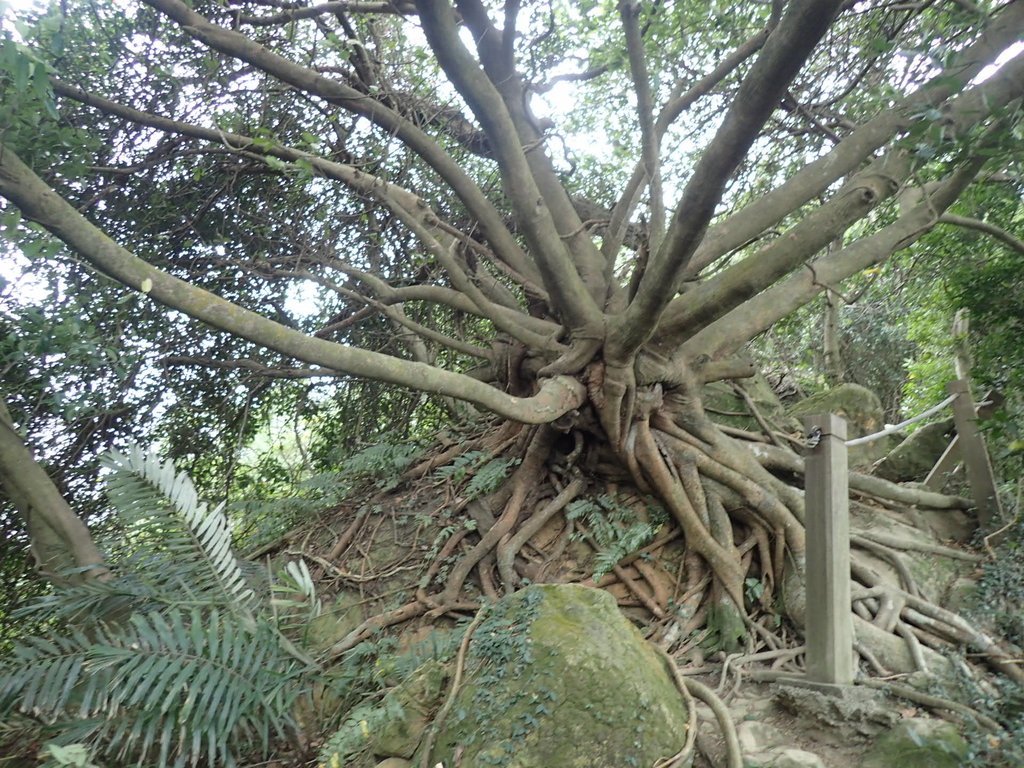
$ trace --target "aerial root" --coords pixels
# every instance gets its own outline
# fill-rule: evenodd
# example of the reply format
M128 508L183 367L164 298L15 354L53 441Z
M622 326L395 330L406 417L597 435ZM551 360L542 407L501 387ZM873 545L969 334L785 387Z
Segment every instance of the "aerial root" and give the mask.
M345 653L358 645L380 630L418 617L427 612L428 606L418 600L414 600L396 609L372 616L364 621L347 635L330 648L327 655L328 661L333 661Z
M705 560L737 607L742 611L743 601L742 587L744 574L740 569L735 550L731 552L716 541L698 515L678 475L673 473L671 464L663 456L647 422L641 420L635 423L637 456L652 486L667 505L683 531L688 549L698 552Z
M725 704L710 688L697 681L690 678L683 678L686 687L693 696L706 704L712 711L715 716L724 738L726 753L726 768L743 768L743 760L734 721Z
M528 493L548 456L556 435L555 430L549 426L543 426L536 429L529 439L523 460L509 481L511 492L501 516L488 530L483 531L479 542L457 562L448 578L445 588L435 602L444 605L456 603L466 579L479 562L489 555L512 529L517 521Z
M908 567L898 551L887 545L878 542L873 539L854 534L850 538L850 544L873 553L891 565L898 574L903 590L919 597L924 597Z
M515 589L517 581L514 571L514 559L523 546L546 525L548 521L560 512L580 494L586 486L586 481L581 477L576 477L550 502L542 509L530 517L515 534L502 539L497 548L497 567L506 592L511 592Z
M851 490L888 502L934 509L966 509L972 506L972 502L967 499L908 487L873 476L854 472L849 472L849 484ZM799 475L805 475L805 463L803 458L774 446L756 443L749 451L750 455L765 468L781 470Z

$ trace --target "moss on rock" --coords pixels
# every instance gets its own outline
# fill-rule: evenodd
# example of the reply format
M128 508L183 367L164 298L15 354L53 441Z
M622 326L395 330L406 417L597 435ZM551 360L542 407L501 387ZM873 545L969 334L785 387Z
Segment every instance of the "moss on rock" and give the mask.
M619 612L613 598L605 592L576 585L538 585L520 591L497 603L473 635L467 660L465 681L438 737L430 764L453 765L459 753L462 765L514 768L644 768L678 751L686 738L687 714L680 695L660 656Z
M876 467L874 473L879 476L890 481L899 482L924 479L948 446L953 430L953 421L949 420L925 425L911 434L908 438L893 449Z
M875 433L884 427L884 412L878 396L866 388L857 384L847 383L807 398L791 406L788 411L791 416L798 418L808 415L831 413L846 419L848 440ZM880 440L850 449L850 459L852 463L867 463L876 459L885 454L892 447L892 438L885 438Z
M733 383L738 384L746 393L763 416L776 427L784 431L799 431L800 427L799 423L787 415L785 407L762 375L758 374L752 377L734 382L718 381L704 385L701 394L703 405L711 419L719 424L760 433L761 428L756 419L750 412L745 400L733 389Z
M895 765L901 768L960 768L967 756L969 746L951 723L924 718L910 718L900 722L890 731L879 739L865 757L861 768L890 768Z

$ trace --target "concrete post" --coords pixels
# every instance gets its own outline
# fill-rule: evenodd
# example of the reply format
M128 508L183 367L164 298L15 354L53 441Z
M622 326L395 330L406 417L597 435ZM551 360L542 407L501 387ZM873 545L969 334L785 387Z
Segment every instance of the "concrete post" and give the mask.
M812 682L836 685L852 684L854 675L853 628L851 605L848 474L845 421L836 415L805 416L804 423L810 433L815 427L821 430L821 442L806 456L806 598L807 679Z

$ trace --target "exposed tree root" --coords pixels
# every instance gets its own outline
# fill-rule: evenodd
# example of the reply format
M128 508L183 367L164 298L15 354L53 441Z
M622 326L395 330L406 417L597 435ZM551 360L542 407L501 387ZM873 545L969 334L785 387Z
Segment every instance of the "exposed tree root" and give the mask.
M904 486L875 477L855 472L849 472L849 489L877 498L910 506L917 506L935 509L969 509L973 503L967 499ZM771 446L759 444L751 447L750 452L765 468L788 471L802 476L805 471L804 460L791 452Z
M682 748L674 755L664 760L660 760L655 764L655 768L679 768L685 765L692 755L695 746L698 728L698 721L695 701L686 680L681 676L673 658L658 645L652 645L662 658L687 706L688 716L686 735Z
M741 652L727 656L719 669L734 691L744 679L761 679L760 670L743 668L754 663L794 664L802 652L798 631L777 621L781 603L798 624L804 607L788 585L800 581L804 543L802 494L768 470L802 474L804 461L787 449L764 443L740 443L726 436L697 412L682 416L656 410L624 427L623 441L610 460L607 442L590 443L579 427L568 436L548 426L500 430L500 439L477 438L472 445L497 447L522 461L504 483L486 497L465 500L451 483L419 484L445 496L433 510L452 531L421 573L415 600L367 619L330 649L333 659L385 627L425 616L432 620L450 611L478 611L479 606L516 590L522 582L569 581L610 590L634 619L647 621L651 640L664 652L692 655L700 666L705 652L697 645L710 642L728 648L731 615L740 634ZM889 565L900 581L890 586L863 556L853 557L853 611L859 618L855 650L868 671L876 676L911 669L934 672L943 652L965 645L997 671L1022 684L1024 673L1011 653L977 627L925 598L904 558L910 550L977 564L983 557L959 549L868 530L851 537L852 545ZM588 550L595 555L603 546L591 532L597 523L565 514L567 506L585 494L590 498L612 498L617 509L636 509L639 521L653 497L670 513L671 521L650 542L626 554L595 582L586 572ZM855 476L850 484L862 492L899 504L911 502L937 509L960 509L965 500ZM680 690L709 704L726 736L727 765L742 765L734 729L719 695L687 678ZM359 513L327 554L373 550L376 533ZM692 727L681 752L658 765L668 768L691 758L698 735ZM615 465L628 467L633 483L621 475L602 476L594 467ZM418 467L417 477L439 464L429 459ZM471 624L459 652L462 657L475 624ZM475 528L458 524L467 515L477 523ZM320 559L326 572L332 558ZM360 590L373 585L359 579ZM457 677L447 706L459 685ZM879 643L887 635L895 644Z
M863 678L856 681L858 685L878 689L927 707L933 710L953 712L975 720L994 734L1000 733L1003 729L998 722L978 711L961 703L949 699L928 694L907 686L903 686L882 680L877 680L869 678Z
M724 738L726 750L726 768L743 768L743 759L734 722L725 704L710 688L695 680L688 678L683 678L685 684L693 696L706 704L715 715Z
M465 661L469 644L475 631L486 615L486 609L480 609L476 614L466 629L459 646L456 658L451 687L444 703L429 725L424 735L424 740L420 746L421 755L420 768L430 768L430 758L437 736L455 701L460 689L465 667Z
M327 655L328 660L336 659L348 651L354 648L376 632L387 627L402 623L422 615L427 612L427 606L417 600L404 605L399 608L370 617L363 622L355 629L331 647Z
M586 481L580 476L572 481L548 504L529 518L514 535L507 537L500 542L497 548L497 566L506 592L511 592L515 589L517 580L514 573L513 562L517 554L530 539L555 515L560 512L579 495L586 485Z

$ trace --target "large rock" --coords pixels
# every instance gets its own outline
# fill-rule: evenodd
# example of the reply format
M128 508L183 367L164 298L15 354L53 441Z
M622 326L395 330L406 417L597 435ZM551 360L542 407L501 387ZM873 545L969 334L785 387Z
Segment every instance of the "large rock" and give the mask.
M342 725L325 743L321 750L318 763L329 768L362 768L374 765L373 756L407 759L413 756L430 721L431 716L441 704L447 671L440 662L432 660L420 666L406 679L394 688L378 703L365 703L350 710Z
M735 381L717 381L704 385L701 392L702 403L709 417L716 423L755 432L762 432L761 428L754 416L750 412L745 400L733 388L733 382L744 390L764 418L778 429L787 432L798 432L801 428L799 422L787 415L785 407L771 387L760 373L749 378Z
M500 601L476 630L469 647L464 682L438 736L429 764L522 768L622 768L648 766L679 751L686 738L687 710L663 659L623 617L608 593L575 585L542 585L529 587Z
M430 716L440 702L444 692L443 685L446 678L446 670L438 661L429 661L418 669L410 678L387 694L383 703L385 711L394 712L398 715L385 721L373 736L374 752L378 754L406 758L412 757L430 721Z
M924 718L911 718L902 721L889 732L880 738L866 755L861 764L862 768L890 768L895 765L901 768L958 768L966 761L969 746L951 723Z
M874 474L894 482L901 482L924 479L948 446L954 428L952 419L925 425L914 432L880 461L874 470Z
M824 764L819 756L814 753L794 748L785 748L781 749L775 749L749 756L745 761L746 768L825 768Z
M804 416L830 413L843 417L847 423L847 440L872 434L881 430L884 425L884 412L879 397L866 388L857 384L847 383L807 398L791 406L788 410L790 416L800 419ZM884 438L874 442L851 448L849 454L851 464L863 464L871 462L888 452L892 444L892 438Z

